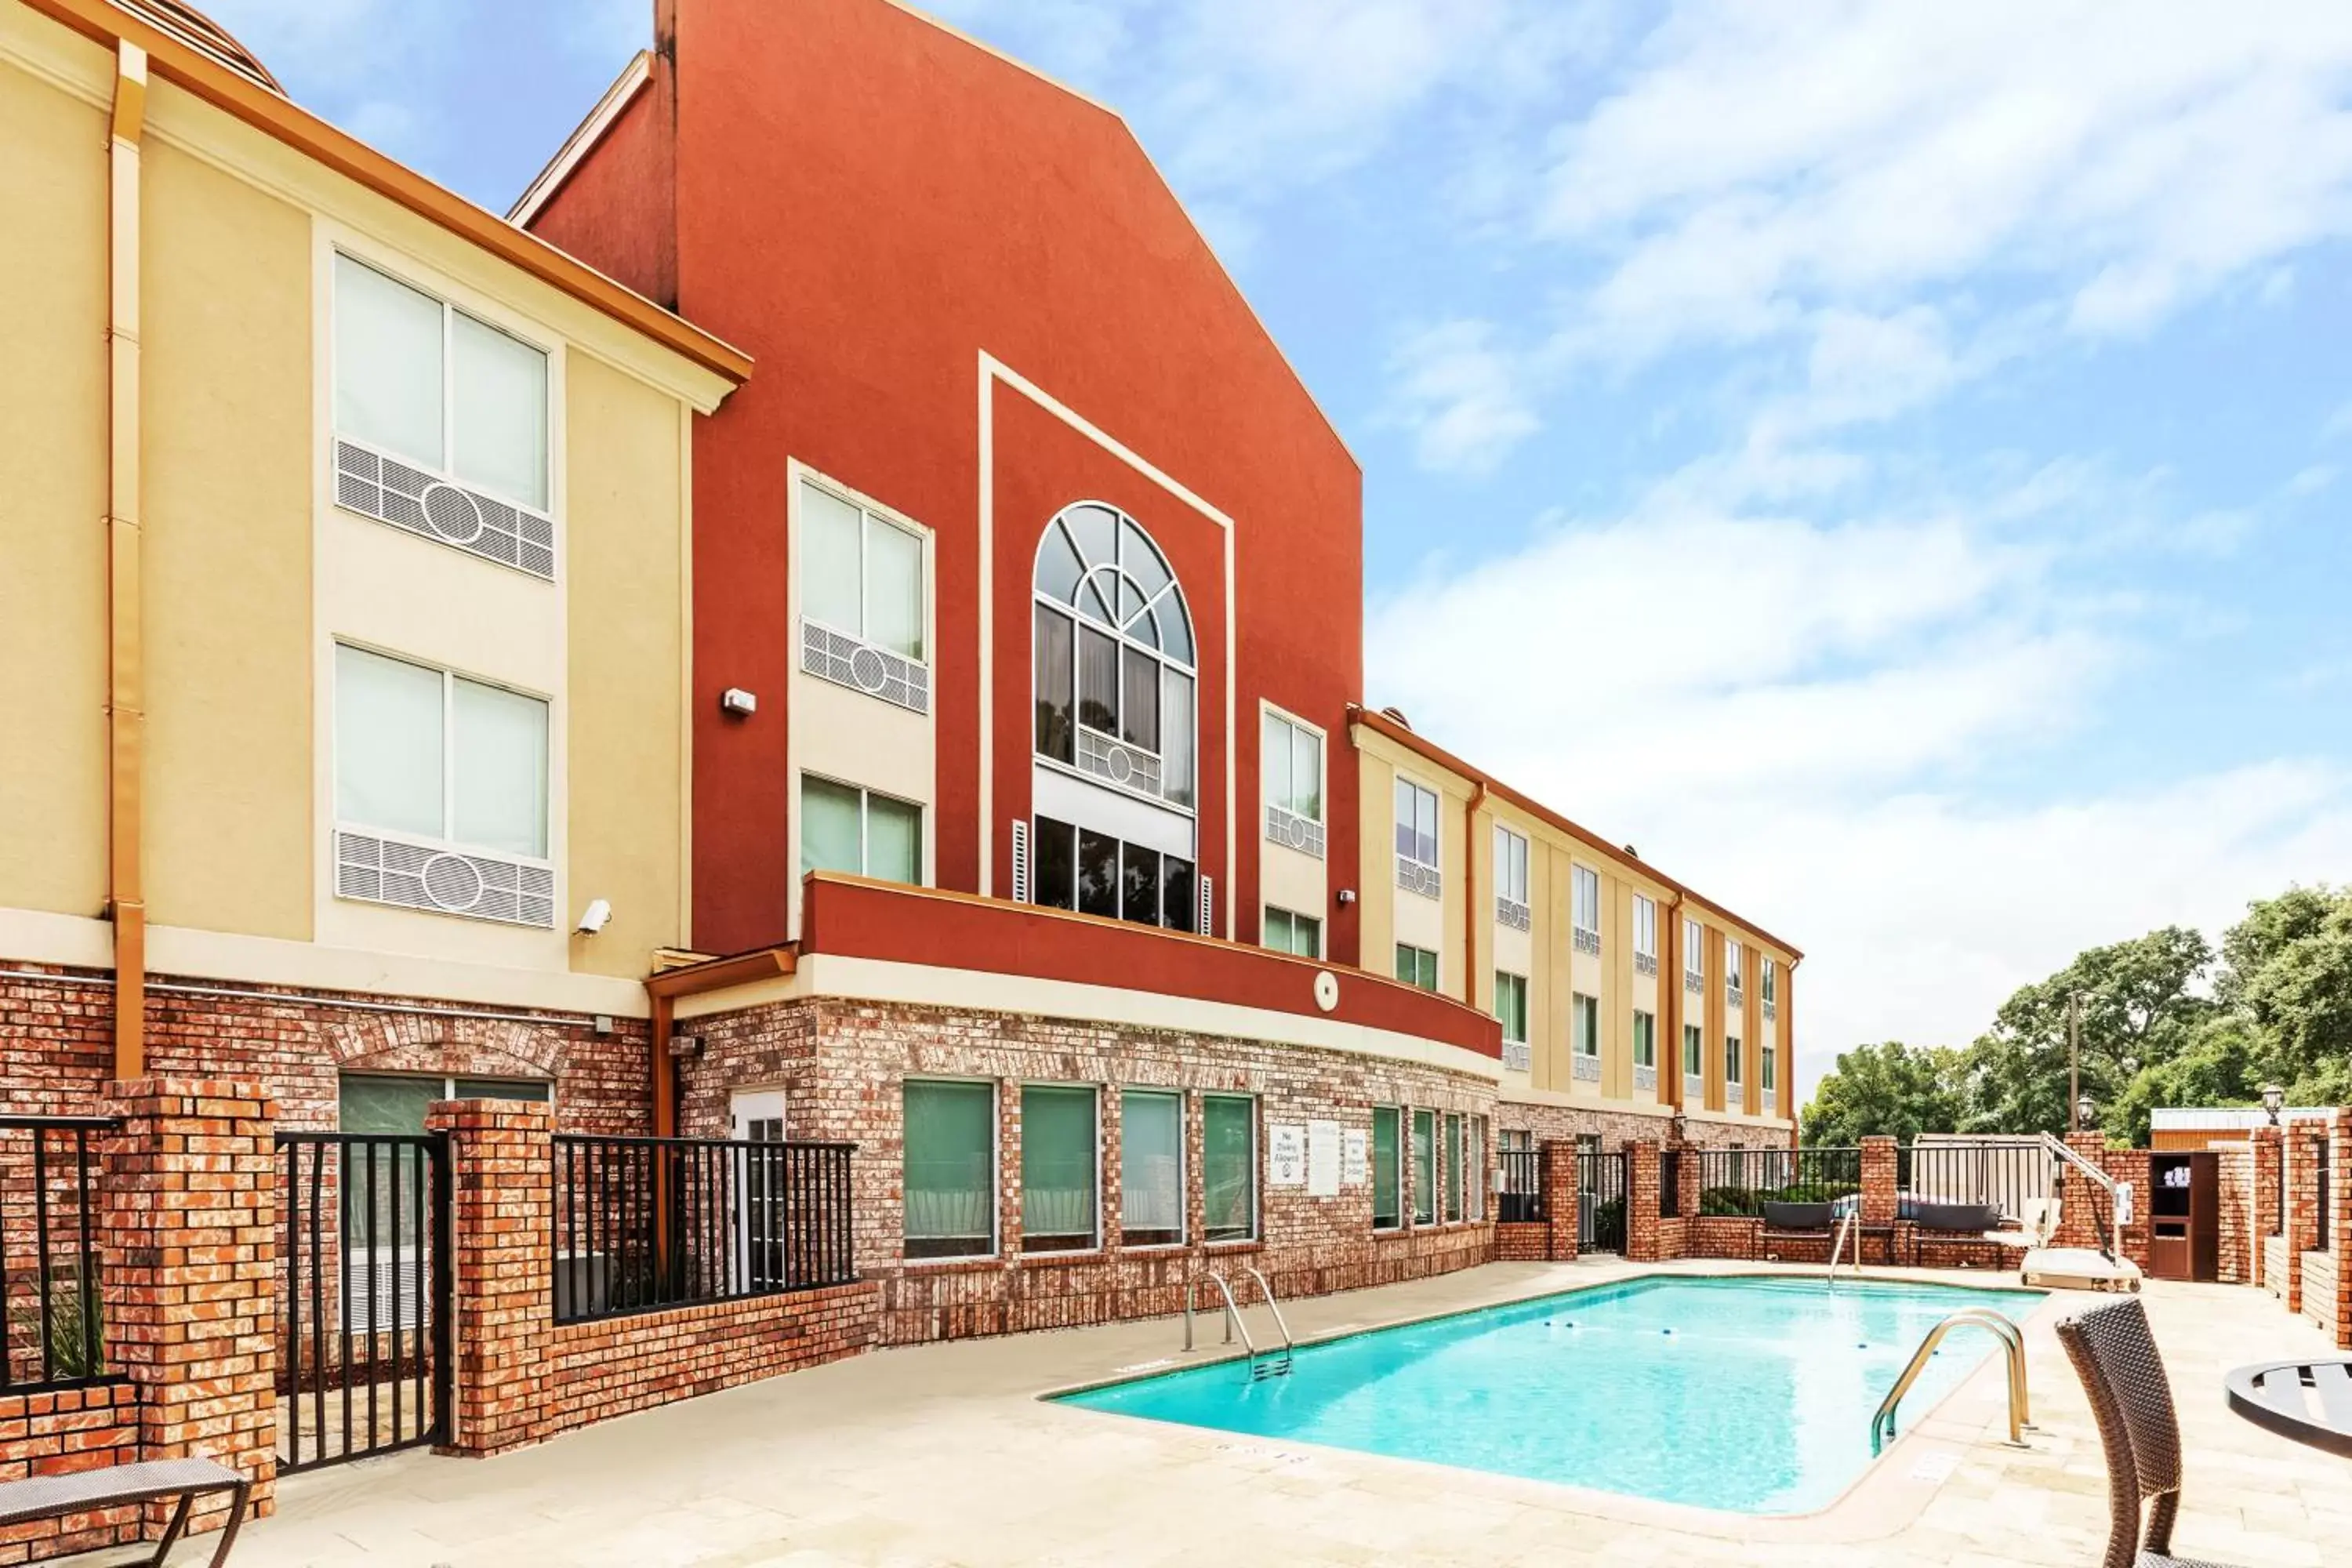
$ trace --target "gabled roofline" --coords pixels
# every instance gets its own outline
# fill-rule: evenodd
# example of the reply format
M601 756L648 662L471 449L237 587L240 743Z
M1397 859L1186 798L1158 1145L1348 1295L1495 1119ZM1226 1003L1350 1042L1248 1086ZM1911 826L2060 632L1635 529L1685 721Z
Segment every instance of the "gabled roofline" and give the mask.
M1473 784L1581 843L1614 863L1633 871L1787 953L1792 967L1803 959L1802 950L1680 882L1649 863L1488 773L1384 714L1352 703L1347 711L1351 724L1359 724Z
M585 156L604 137L651 80L654 57L651 50L641 48L506 213L507 222L526 228L549 201L562 189Z
M320 119L190 43L108 0L23 0L33 11L110 47L125 41L147 52L151 72L373 192L492 254L735 384L747 380L754 363L748 353L701 330L535 236L518 228Z

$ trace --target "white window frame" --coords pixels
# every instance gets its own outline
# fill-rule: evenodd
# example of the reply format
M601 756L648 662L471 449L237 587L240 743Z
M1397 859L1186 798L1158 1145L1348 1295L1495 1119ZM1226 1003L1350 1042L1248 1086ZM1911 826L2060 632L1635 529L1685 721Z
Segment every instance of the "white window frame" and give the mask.
M1269 951L1314 959L1319 962L1325 955L1327 940L1324 921L1316 916L1305 915L1282 906L1268 904L1262 906L1260 932L1261 945ZM1314 924L1317 940L1315 952L1310 954L1297 954L1293 948L1275 948L1265 941L1267 925L1274 915L1281 915L1292 922L1295 931L1297 922L1304 921Z
M462 672L444 664L350 638L337 637L331 640L328 678L336 684L329 704L329 798L336 831L546 869L554 873L561 836L555 763L561 742L555 698L516 684ZM442 751L441 836L433 836L343 820L339 808L341 776L340 735L341 716L339 664L332 653L342 648L383 658L441 677ZM546 847L540 856L522 855L508 849L469 843L449 836L455 821L457 759L455 727L455 689L459 680L541 703L546 714L545 798L542 802ZM561 878L557 877L557 914L562 913Z
M1495 978L1496 1007L1494 1014L1503 1025L1502 1038L1506 1045L1526 1045L1529 1036L1528 1004L1530 989L1528 977L1507 970L1496 969ZM1504 1016L1500 1003L1506 982L1512 983L1517 988L1518 999L1517 1035L1511 1034L1511 1020Z
M1744 1043L1739 1037L1727 1035L1725 1053L1725 1081L1727 1087L1743 1087L1744 1058Z
M1684 971L1686 989L1694 980L1703 988L1705 982L1705 926L1696 919L1685 917L1684 937Z
M928 806L922 802L911 800L815 770L803 770L794 787L796 795L803 795L805 783L812 778L857 794L859 805L860 868L855 875L870 876L870 802L877 795L893 804L911 807L916 813L917 879L907 886L928 887L931 885L928 842L929 837ZM804 800L795 813L795 820L803 837L808 824ZM796 860L802 853L802 842L793 845Z
M793 566L795 582L801 582L801 563L807 525L800 509L801 486L814 488L862 514L859 536L859 611L861 623L866 616L868 573L868 542L872 526L880 525L909 537L917 544L921 656L914 658L870 640L863 625L855 628L837 626L811 613L797 588L793 594L800 617L929 671L932 668L934 635L932 539L929 529L803 464L791 464L793 530Z
M898 1087L899 1134L901 1197L898 1240L899 1267L910 1269L970 1267L979 1260L1004 1258L1003 1205L1004 1185L1003 1087L998 1079L950 1074L913 1073L901 1076ZM906 1138L905 1089L908 1083L981 1085L988 1089L991 1135L989 1139L989 1247L985 1252L963 1253L919 1258L906 1256L906 1217L903 1190Z
M1495 826L1496 889L1497 897L1520 905L1528 905L1530 874L1530 847L1528 837L1497 822Z
M1654 1068L1656 1065L1656 1016L1653 1011L1636 1008L1633 1011L1632 1048L1634 1067ZM1648 1023L1646 1060L1644 1049L1644 1032L1641 1025Z
M1571 921L1574 945L1595 955L1601 952L1601 879L1598 869L1577 862L1571 862Z
M1430 858L1424 860L1416 854L1407 854L1400 846L1394 849L1398 860L1438 873L1442 863L1444 830L1444 792L1401 772L1395 775L1395 784L1391 790L1392 803L1398 790L1408 789L1414 792L1415 823L1413 833L1418 840L1418 816L1420 798L1426 795L1433 803L1432 818L1433 826Z
M1582 993L1571 993L1571 1053L1588 1059L1597 1059L1601 1054L1600 1027L1600 998Z
M1274 800L1265 777L1267 758L1261 756L1261 791L1266 805L1321 826L1328 818L1328 737L1327 731L1269 702L1261 704L1261 749L1265 722L1269 720L1315 742L1318 782L1317 811L1311 814L1297 811L1291 804Z
M456 303L448 288L421 280L412 272L341 243L329 245L328 285L330 321L322 354L326 362L329 441L345 440L432 475L457 488L472 490L551 521L556 520L558 467L555 455L562 410L558 397L560 345L476 308ZM441 308L441 386L442 454L437 465L407 454L393 452L362 437L342 432L333 419L338 368L335 358L340 303L337 262L347 260L436 302ZM546 374L545 397L548 427L541 456L546 504L543 508L457 476L454 468L456 425L454 316L459 314L541 354ZM556 531L558 566L562 557L560 526Z
M1633 897L1633 950L1637 972L1654 974L1657 972L1657 904L1655 900L1645 894L1635 892Z

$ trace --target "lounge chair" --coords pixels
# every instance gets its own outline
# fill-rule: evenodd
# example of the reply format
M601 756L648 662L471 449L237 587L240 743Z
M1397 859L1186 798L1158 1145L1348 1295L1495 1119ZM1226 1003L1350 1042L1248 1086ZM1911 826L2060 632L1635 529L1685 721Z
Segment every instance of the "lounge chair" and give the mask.
M2088 1394L2102 1440L2110 1484L2111 1532L2102 1568L2224 1568L2221 1564L2168 1555L2182 1480L2182 1451L2177 1414L2167 1377L2139 1300L2128 1298L2062 1320L2056 1331Z

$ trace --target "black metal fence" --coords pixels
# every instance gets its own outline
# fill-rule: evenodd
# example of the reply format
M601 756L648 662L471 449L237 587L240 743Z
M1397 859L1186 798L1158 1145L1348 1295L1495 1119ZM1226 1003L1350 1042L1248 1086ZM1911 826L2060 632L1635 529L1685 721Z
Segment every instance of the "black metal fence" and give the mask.
M1621 1152L1603 1152L1593 1150L1580 1150L1577 1156L1579 1166L1579 1252L1623 1252L1625 1245L1626 1223L1625 1156Z
M849 1282L856 1278L852 1229L851 1144L607 1137L566 1134L554 1139L553 1302L556 1321L572 1322Z
M0 1388L19 1394L99 1383L109 1375L99 1264L102 1217L99 1180L101 1138L120 1124L105 1118L0 1117Z
M1701 1215L1761 1215L1764 1202L1824 1202L1858 1194L1861 1189L1861 1150L1857 1147L1779 1148L1700 1150Z
M289 1132L277 1134L283 1232L278 1313L278 1452L280 1472L299 1471L439 1441L446 1435L453 1362L449 1318L451 1188L445 1135Z
M1503 1223L1542 1223L1547 1217L1543 1188L1542 1151L1536 1149L1509 1149L1496 1151L1501 1186L1498 1195L1497 1218Z
M1659 1161L1658 1215L1662 1218L1674 1218L1680 1216L1680 1179L1682 1153L1677 1150L1661 1151Z
M2039 1142L1992 1139L1979 1141L1934 1140L1916 1142L1898 1150L1897 1184L1903 1196L1923 1202L1992 1205L2007 1216L2023 1218L2032 1208L2057 1196L2057 1184L2053 1155Z

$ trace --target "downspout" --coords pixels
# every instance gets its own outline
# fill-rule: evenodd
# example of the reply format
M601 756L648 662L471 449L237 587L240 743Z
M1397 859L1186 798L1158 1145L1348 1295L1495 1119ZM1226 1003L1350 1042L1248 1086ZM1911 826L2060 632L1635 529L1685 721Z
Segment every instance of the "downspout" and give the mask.
M1669 1101L1678 1113L1686 1113L1686 1078L1683 1056L1683 1025L1684 988L1681 948L1683 921L1679 912L1683 901L1680 890L1675 891L1672 903L1664 906L1666 933L1658 982L1666 997L1666 1039L1663 1052L1670 1062L1673 1088Z
M142 839L144 724L141 506L141 147L147 82L147 54L134 44L120 40L110 116L109 151L107 604L109 650L108 693L109 842L107 911L114 928L114 1078L136 1079L145 1071L146 928Z
M1488 798L1487 784L1482 778L1475 783L1465 815L1465 1001L1474 1008L1477 1008L1477 933L1479 927L1478 885L1475 870L1478 860L1476 818Z

